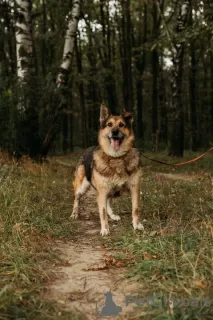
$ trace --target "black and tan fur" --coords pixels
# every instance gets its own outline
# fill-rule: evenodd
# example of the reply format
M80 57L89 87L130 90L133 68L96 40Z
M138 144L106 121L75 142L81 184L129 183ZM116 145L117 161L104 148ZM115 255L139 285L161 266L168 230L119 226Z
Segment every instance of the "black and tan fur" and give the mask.
M121 192L127 190L130 192L132 201L132 217L134 229L143 230L143 226L140 222L140 180L141 172L140 168L141 164L139 151L133 147L134 140L134 136L132 128L132 114L124 111L120 116L109 115L108 108L102 104L100 110L100 128L98 138L99 146L87 149L80 159L75 172L74 189L75 199L71 218L77 218L79 211L79 202L82 195L88 190L90 186L94 187L97 191L97 199L99 210L101 226L101 235L109 235L108 215L114 220L120 220L119 216L114 214L111 207L111 201L113 197L120 195Z

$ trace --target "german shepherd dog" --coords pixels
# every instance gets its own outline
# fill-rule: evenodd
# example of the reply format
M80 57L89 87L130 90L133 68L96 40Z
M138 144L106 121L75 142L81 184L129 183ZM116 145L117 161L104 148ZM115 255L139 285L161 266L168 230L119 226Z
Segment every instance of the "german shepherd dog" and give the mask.
M132 113L124 111L120 116L116 116L110 115L107 106L102 104L100 108L100 127L98 137L99 146L88 148L79 160L75 173L75 178L73 183L75 196L73 210L71 217L77 219L79 212L79 205L80 199L91 186L95 188L97 192L97 199L99 210L101 226L101 230L100 234L104 236L109 234L108 215L114 220L120 220L119 216L114 214L111 207L111 202L112 198L120 195L121 191L130 191L132 202L132 220L134 229L143 230L143 226L140 222L140 190L141 164L139 151L133 147L134 137L132 126L133 119Z

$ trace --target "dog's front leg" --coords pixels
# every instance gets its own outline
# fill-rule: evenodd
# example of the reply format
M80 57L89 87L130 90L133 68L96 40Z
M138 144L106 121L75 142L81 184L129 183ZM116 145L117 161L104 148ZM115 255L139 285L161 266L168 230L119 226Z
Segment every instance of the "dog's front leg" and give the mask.
M101 230L100 234L103 236L107 235L110 233L109 230L108 220L107 209L107 195L106 191L102 189L98 191L98 203L100 218L101 226Z
M130 180L129 183L129 187L131 195L132 203L132 221L134 230L138 229L139 230L143 230L144 228L141 222L140 221L140 206L141 208L140 201L140 174L136 173Z

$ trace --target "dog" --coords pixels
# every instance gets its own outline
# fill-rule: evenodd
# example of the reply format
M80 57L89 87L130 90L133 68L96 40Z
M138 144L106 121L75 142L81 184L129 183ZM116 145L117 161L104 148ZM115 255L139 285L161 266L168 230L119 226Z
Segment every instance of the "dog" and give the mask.
M120 195L122 191L129 191L131 195L132 205L132 221L134 229L143 230L143 226L140 221L140 189L141 167L140 153L137 149L133 147L134 139L134 135L132 127L133 120L132 113L128 112L124 110L118 117L110 114L108 108L105 104L101 104L100 109L100 127L98 135L99 146L95 147L91 147L85 150L77 165L75 173L75 178L73 183L74 189L74 203L71 218L77 219L79 212L79 204L81 198L91 186L97 191L97 199L99 211L101 227L100 235L104 236L109 234L108 214L112 220L120 220L119 216L114 214L111 205L112 198Z

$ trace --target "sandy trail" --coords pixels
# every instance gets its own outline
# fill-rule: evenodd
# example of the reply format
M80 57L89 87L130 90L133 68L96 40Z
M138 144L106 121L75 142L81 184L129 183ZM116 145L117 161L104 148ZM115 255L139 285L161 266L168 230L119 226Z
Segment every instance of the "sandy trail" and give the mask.
M77 224L79 228L79 234L75 240L67 242L57 241L57 247L61 253L61 257L68 262L60 265L53 270L57 275L57 280L49 287L48 294L51 299L54 299L61 304L63 309L76 312L81 314L83 319L87 319L91 320L100 318L100 314L105 302L105 298L104 293L111 291L115 303L123 309L117 316L103 317L110 319L135 319L138 317L136 309L132 306L126 306L126 302L125 297L129 295L137 295L140 289L139 284L130 279L124 277L127 270L123 267L118 267L114 265L105 266L107 259L112 259L113 252L105 248L100 240L100 230L98 214L93 214L94 210L97 211L94 192L91 190L86 196L81 212L81 217ZM119 223L112 222L110 227L119 228ZM140 307L140 312L143 310Z

